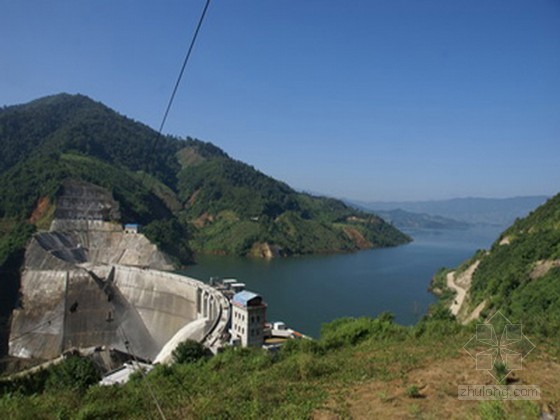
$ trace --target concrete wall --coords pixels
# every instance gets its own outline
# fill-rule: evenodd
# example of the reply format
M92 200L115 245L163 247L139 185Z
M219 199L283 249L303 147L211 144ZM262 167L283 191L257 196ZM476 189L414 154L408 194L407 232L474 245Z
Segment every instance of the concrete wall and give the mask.
M190 282L181 281L180 276L167 275L167 273L153 270L143 270L120 266L118 266L115 277L115 284L125 299L135 307L145 326L150 332L159 349L180 329L187 324L197 319L196 294L196 286Z
M27 358L32 357L51 358L58 356L62 346L64 322L67 272L54 270L47 271L35 270L27 270L23 273L20 292L22 296L21 309L13 310L9 346L9 352L12 356Z
M72 265L88 262L95 264L117 264L153 268L163 270L173 270L173 265L168 257L163 253L142 234L125 233L121 225L109 222L78 220L54 220L50 232L44 232L37 235L29 246L34 248L38 245L45 251L61 261L55 261L42 254L40 249L26 255L30 265L37 268L42 267L61 267L68 263Z
M50 359L73 347L106 346L134 354L145 359L154 360L166 343L189 324L194 324L183 339L190 338L204 340L222 324L222 329L226 330L227 320L222 322L222 308L226 306L220 293L205 284L194 279L159 271L120 266L115 266L112 274L107 273L108 267L94 268L92 272L99 277L97 281L84 269L61 271L25 270L22 281L23 306L14 312L10 342L10 354L15 356ZM202 313L202 309L197 306L197 295L203 296L202 306L207 308L206 317Z
M19 307L13 311L9 344L9 353L14 356L50 359L73 347L106 346L147 359L153 360L169 340L182 330L185 337L206 340L213 331L224 324L222 309L227 303L223 304L221 294L203 282L159 270L173 268L166 256L162 253L141 234L125 233L120 225L101 221L55 220L50 232L37 233L27 248L20 289L21 299ZM212 335L213 342L217 343L216 335Z
M57 205L55 213L55 218L60 219L79 219L102 220L116 220L120 219L119 203L114 199L109 191L96 185L82 181L74 180L67 180L63 182L61 190L57 198Z

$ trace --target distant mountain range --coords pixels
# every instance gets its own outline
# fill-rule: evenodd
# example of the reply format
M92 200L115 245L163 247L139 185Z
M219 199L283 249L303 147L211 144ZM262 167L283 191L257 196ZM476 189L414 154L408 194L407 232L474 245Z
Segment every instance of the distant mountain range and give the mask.
M449 222L451 227L455 221L471 224L483 224L499 226L509 226L518 218L524 217L546 201L550 197L542 196L525 196L523 197L501 198L458 198L446 200L434 201L374 202L351 201L351 203L360 207L377 213L381 215L388 211L398 210L418 214L418 223L425 219L428 225L433 221L426 220L426 216L435 216L450 219L446 222L442 221L444 225ZM404 226L396 222L400 215L396 213L395 226Z
M431 215L423 213L414 213L399 209L394 210L376 210L375 213L391 224L398 228L407 230L412 229L465 229L470 228L471 224L453 219L435 215Z

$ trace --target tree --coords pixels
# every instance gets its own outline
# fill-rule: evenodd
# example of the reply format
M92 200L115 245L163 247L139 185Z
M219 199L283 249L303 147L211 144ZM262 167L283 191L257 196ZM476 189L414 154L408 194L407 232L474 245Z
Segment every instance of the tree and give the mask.
M194 340L189 339L181 343L180 343L172 353L174 359L176 363L193 363L199 360L208 356L209 352L202 344Z

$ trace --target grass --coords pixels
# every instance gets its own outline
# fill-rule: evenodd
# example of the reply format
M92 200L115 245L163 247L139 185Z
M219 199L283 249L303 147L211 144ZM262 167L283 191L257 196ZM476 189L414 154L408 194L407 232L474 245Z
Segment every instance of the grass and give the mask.
M498 419L503 414L509 417L519 415L532 418L539 409L538 405L511 401L471 404L457 400L457 389L449 385L459 374L480 375L471 365L472 360L461 352L461 346L473 333L472 328L460 326L450 320L433 319L421 321L416 327L405 327L394 324L388 314L376 318L342 319L326 325L320 340L291 340L279 353L268 353L258 349L228 349L213 358L157 367L144 378L138 375L125 386L102 387L95 385L80 393L61 387L25 391L7 387L0 399L0 411L10 418L137 418L158 417L156 399L167 418L308 418L323 411L343 417L361 417L360 412L392 417L444 417L448 410L454 410L455 415ZM150 388L156 398L150 397Z
M411 385L407 387L406 392L408 397L413 398L421 398L422 396L419 389L417 385Z
M149 395L149 388L153 389L156 398L168 417L210 418L305 418L327 403L333 389L344 390L349 386L375 380L386 381L406 379L409 372L431 360L446 357L452 349L450 345L434 354L425 350L433 345L433 335L437 330L428 326L418 336L415 329L395 325L388 316L375 319L362 318L340 320L326 326L321 341L292 341L277 354L267 353L257 349L229 349L209 360L203 359L197 362L158 367L144 379L136 378L124 387L107 387L93 386L81 395L46 388L41 392L27 395L16 388L4 393L0 401L0 411L14 418L38 417L43 418L91 418L110 417L143 418L148 415L157 416L155 402ZM458 335L461 343L463 332L459 330ZM410 387L414 396L420 394Z
M74 377L71 367L59 368L58 375L42 373L43 388L27 383L27 389L6 384L0 398L0 411L9 418L158 418L157 401L167 418L307 418L322 413L344 417L403 417L436 418L448 416L491 418L518 417L537 418L541 406L525 401L472 402L458 401L456 383L490 383L490 376L476 370L473 360L462 350L462 346L475 332L472 326L462 326L449 319L429 318L412 327L404 327L393 323L390 315L384 314L377 318L340 319L324 326L321 340L291 340L278 353L269 353L259 349L228 349L213 358L190 359L185 363L157 367L144 378L138 374L125 386L102 387L97 385L73 389L74 384L65 378ZM548 401L556 401L560 396L560 367L553 362L557 349L554 345L541 343L538 357L531 356L527 372L547 382ZM534 383L534 378L520 373L519 383Z

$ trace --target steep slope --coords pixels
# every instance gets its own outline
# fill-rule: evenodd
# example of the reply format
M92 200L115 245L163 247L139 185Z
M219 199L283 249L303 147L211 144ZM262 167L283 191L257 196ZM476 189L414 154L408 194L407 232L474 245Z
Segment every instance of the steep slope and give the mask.
M463 285L468 291L464 307L459 313L462 319L473 319L472 312L479 313L485 319L500 309L505 316L522 323L529 330L553 337L560 327L560 194L551 199L524 218L516 221L513 225L503 232L488 251L480 251L470 260L457 269L456 280L469 271L473 273Z
M191 139L182 140L166 136L160 136L148 127L131 120L84 96L63 94L37 100L27 104L0 109L0 140L3 151L0 162L0 217L26 220L48 226L48 215L52 213L52 204L62 182L67 179L83 180L108 189L120 203L123 222L138 222L145 226L144 232L163 249L187 262L191 255L187 242L197 251L239 255L253 254L261 256L348 251L377 246L389 246L406 242L410 239L375 216L349 208L340 202L298 194L289 187L230 157L214 145Z

